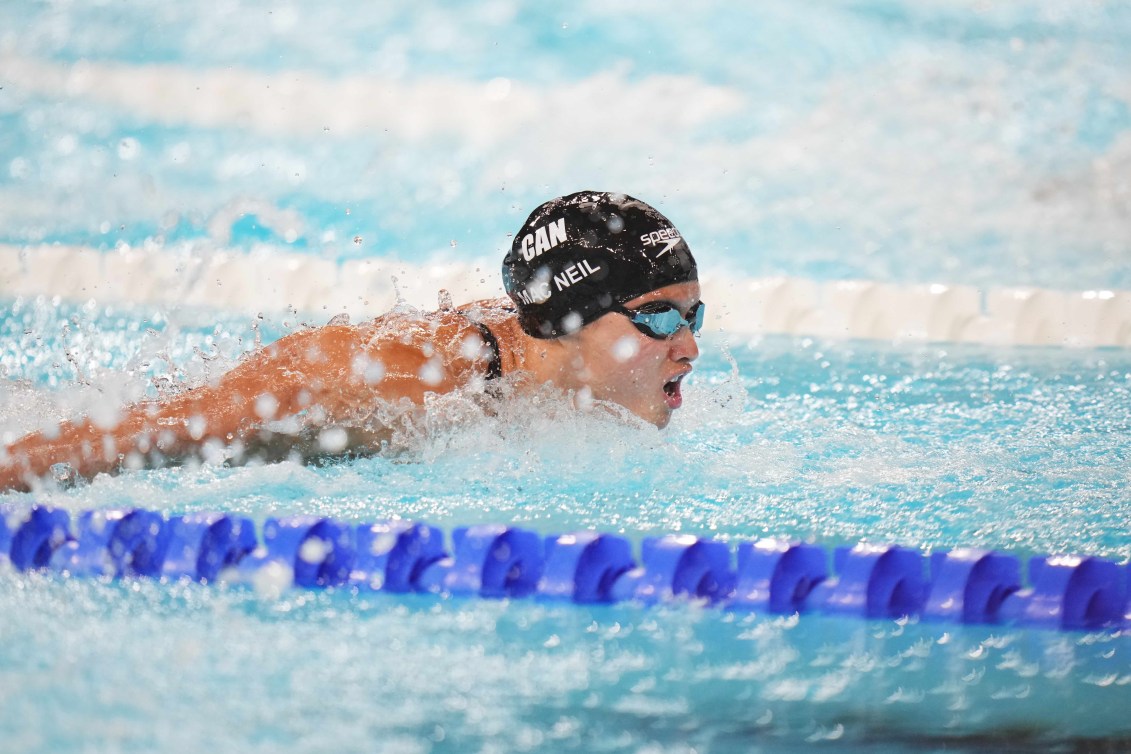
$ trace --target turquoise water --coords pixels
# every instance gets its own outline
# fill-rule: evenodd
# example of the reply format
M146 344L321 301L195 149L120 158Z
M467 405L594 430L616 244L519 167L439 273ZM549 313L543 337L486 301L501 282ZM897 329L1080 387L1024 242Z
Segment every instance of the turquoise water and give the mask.
M756 3L576 3L566 7L495 1L456 10L436 2L383 4L378 8L281 6L273 2L211 2L208 12L155 1L108 5L4 3L0 14L0 241L62 241L108 248L145 241L198 242L230 234L239 245L262 241L327 257L497 258L514 228L539 201L583 187L620 189L662 205L704 261L745 274L1068 288L1130 288L1131 98L1124 75L1131 67L1131 10L1122 2L1047 4L872 0ZM255 219L211 227L208 222L247 198L268 207ZM295 213L290 235L267 216L284 210ZM102 85L108 70L123 83Z
M428 598L289 593L278 600L212 587L53 581L40 576L3 576L4 611L19 611L19 625L5 627L3 734L13 751L179 751L529 751L1117 751L1126 747L1127 641L1056 634L834 622L810 615L796 621L729 615L690 606L646 610L516 602L439 601Z
M232 751L465 751L469 750L674 751L979 751L1110 750L1126 745L1131 662L1126 636L985 627L734 614L698 605L589 607L557 604L289 591L280 597L248 587L69 580L42 574L0 573L0 676L5 694L0 734L18 750L197 751L208 742ZM1128 561L1131 355L1121 350L995 349L770 339L751 343L719 333L703 338L704 355L687 386L685 406L665 433L596 413L582 414L547 396L514 404L494 418L455 402L432 406L433 433L417 436L409 454L323 465L209 466L132 472L69 490L0 496L2 503L42 502L74 510L134 505L171 513L220 508L262 519L275 514L317 513L355 522L407 516L443 526L509 521L547 534L589 528L641 537L676 531L740 541L768 535L805 538L822 544L893 541L925 550L975 544L1018 554L1074 552ZM188 369L210 354L218 370L260 337L267 341L286 329L282 321L252 322L201 311L166 317L141 308L56 307L45 301L7 302L0 360L11 379L3 387L0 431L9 431L109 391L138 396L166 384L207 378Z
M173 469L133 473L58 495L65 507L99 507L106 501L168 510L233 510L254 514L312 512L361 520L392 516L420 518L444 527L488 521L519 521L548 532L587 528L642 534L680 531L729 537L791 536L827 542L889 541L930 549L963 544L1025 553L1072 552L1131 560L1126 524L1131 508L1126 492L1131 444L1131 353L1118 349L1079 350L931 345L898 348L867 342L827 342L782 337L751 342L717 333L706 336L686 401L667 432L638 427L598 413L579 413L550 395L521 401L492 417L456 401L435 403L408 438L408 453L312 468L288 463L280 467ZM142 308L58 306L41 300L21 302L2 324L0 364L9 374L0 429L13 434L34 424L28 413L49 417L101 406L109 393L131 401L222 372L259 338L266 343L287 329L283 322L180 312L178 323Z
M197 252L248 247L334 259L399 259L420 265L500 258L512 231L541 199L585 187L622 189L657 203L679 226L711 274L1082 289L1131 288L1131 90L1131 11L1123 4L850 1L817 3L584 3L529 6L498 0L456 8L426 1L369 7L222 1L186 6L154 1L124 4L0 3L0 243L23 249L39 242ZM643 751L1117 751L1131 748L1131 651L1125 635L737 614L686 604L639 608L292 591L276 596L247 587L76 580L3 571L0 586L0 749L16 751ZM710 331L682 408L666 432L571 408L550 394L514 402L492 417L460 400L437 402L407 436L405 454L318 465L199 466L131 472L71 488L0 496L0 504L45 503L72 511L130 505L172 513L221 509L254 517L310 512L356 522L403 516L442 526L509 521L547 534L591 527L631 538L679 531L736 542L765 536L798 537L828 546L870 540L933 550L971 544L1018 554L1075 553L1130 560L1131 351L918 345L745 336ZM0 290L0 436L7 439L79 412L112 418L114 406L209 380L251 348L323 316L267 311L261 319L202 308L15 297Z

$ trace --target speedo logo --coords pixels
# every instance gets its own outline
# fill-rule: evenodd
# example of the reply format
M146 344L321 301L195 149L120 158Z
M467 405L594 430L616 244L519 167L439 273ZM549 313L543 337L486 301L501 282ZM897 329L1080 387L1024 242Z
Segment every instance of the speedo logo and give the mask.
M682 240L678 231L674 228L668 227L645 234L640 236L641 243L646 247L664 245L656 255L656 259L660 257L664 254L671 251Z
M521 253L525 261L529 261L567 240L565 224L565 217L539 227L532 233L525 235L521 242Z

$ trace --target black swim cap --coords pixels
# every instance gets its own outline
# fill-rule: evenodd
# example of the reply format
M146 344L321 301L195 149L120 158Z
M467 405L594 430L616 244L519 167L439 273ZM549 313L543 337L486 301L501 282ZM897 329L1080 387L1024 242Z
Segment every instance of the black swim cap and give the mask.
M535 209L515 236L511 249L502 262L504 288L517 307L520 325L527 334L539 338L555 338L577 330L631 299L668 285L697 280L697 267L688 247L671 222L651 206L625 194L585 191L551 200Z

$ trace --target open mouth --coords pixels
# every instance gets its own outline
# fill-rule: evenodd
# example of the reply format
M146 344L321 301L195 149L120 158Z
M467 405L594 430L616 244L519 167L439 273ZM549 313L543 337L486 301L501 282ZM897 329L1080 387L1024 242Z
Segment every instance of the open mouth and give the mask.
M665 383L663 387L667 404L673 409L679 408L682 404L681 382L685 375L680 375L675 378Z

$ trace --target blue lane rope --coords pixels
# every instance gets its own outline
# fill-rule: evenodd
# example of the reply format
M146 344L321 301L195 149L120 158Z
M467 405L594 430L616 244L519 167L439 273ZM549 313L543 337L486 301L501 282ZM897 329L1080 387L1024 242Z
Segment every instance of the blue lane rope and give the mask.
M26 509L0 508L0 560L19 570L47 570L70 576L135 577L212 582L226 571L238 581L250 581L262 568L283 566L293 577L293 585L304 588L342 587L398 593L417 592L496 598L536 598L591 603L630 601L647 604L690 598L726 609L784 614L814 612L874 619L910 617L951 623L1013 625L1065 630L1131 630L1131 567L1090 556L1031 556L1023 580L1021 560L1009 554L965 547L924 556L917 549L869 544L837 547L830 553L816 544L770 539L731 545L687 534L644 538L638 562L629 541L621 536L590 531L547 536L501 523L454 528L447 543L440 528L406 521L352 524L316 516L268 518L259 537L252 519L221 512L169 516L141 509L108 509L81 512L73 523L68 512L36 505Z

